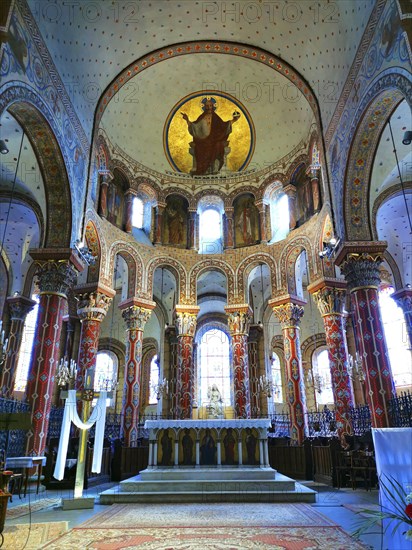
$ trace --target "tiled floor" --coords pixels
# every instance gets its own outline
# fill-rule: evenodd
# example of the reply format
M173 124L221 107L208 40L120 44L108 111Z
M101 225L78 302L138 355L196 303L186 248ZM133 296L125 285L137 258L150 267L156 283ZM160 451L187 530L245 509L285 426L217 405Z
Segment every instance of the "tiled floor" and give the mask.
M346 532L350 533L354 531L360 516L342 505L347 504L358 504L363 505L367 508L370 504L378 504L378 490L366 491L362 489L353 490L348 488L342 489L336 489L320 484L309 482L309 486L318 492L316 503L312 505L320 512L342 527ZM77 526L101 511L106 509L106 506L96 503L94 509L84 510L62 510L61 506L57 505L59 498L73 498L73 491L68 490L60 491L46 491L38 495L31 493L20 500L16 494L13 498L13 502L8 504L10 508L28 503L32 504L46 498L52 507L32 512L18 518L6 520L6 526L28 523L38 523L62 521L69 521L69 529ZM361 537L361 541L371 549L376 550L381 550L381 533L372 533ZM95 496L98 503L98 493L116 484L106 484L93 487L84 492L84 496Z

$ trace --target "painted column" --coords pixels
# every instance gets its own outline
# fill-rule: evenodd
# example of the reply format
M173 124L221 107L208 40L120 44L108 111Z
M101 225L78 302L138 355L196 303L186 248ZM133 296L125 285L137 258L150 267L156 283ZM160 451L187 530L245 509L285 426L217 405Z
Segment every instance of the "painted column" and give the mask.
M266 203L262 200L258 201L255 202L257 209L258 207L259 214L260 234L261 244L266 244L268 241L266 227L267 229L266 214Z
M231 337L233 368L235 408L235 418L251 418L251 411L249 381L248 341L249 330L252 314L249 304L242 304L224 307L228 317L228 326L230 331Z
M230 249L234 248L234 230L233 225L234 207L225 207L225 214L224 221L225 219L224 230L225 228L224 235L224 249Z
M31 255L38 265L37 275L40 289L39 298L39 312L35 332L33 350L28 375L27 398L31 406L32 414L32 426L27 435L26 446L26 456L42 456L44 453L48 429L50 411L52 403L55 372L60 356L60 338L68 288L74 284L78 271L82 270L83 266L77 257L73 255L71 250L63 251L59 250L59 257L56 259L56 251L45 249L41 251L33 251ZM55 257L48 261L43 259L47 255Z
M108 210L107 200L109 183L113 178L111 174L106 172L102 174L101 173L100 192L99 205L98 212L99 216L103 218L107 218Z
M388 401L396 394L388 356L384 332L379 305L378 289L380 282L379 266L383 260L383 253L386 247L386 243L344 243L335 261L339 266L346 279L351 295L351 299L355 332L358 336L357 341L357 350L362 358L365 377L365 396L371 412L372 426L379 428L390 427Z
M406 329L409 340L409 348L412 348L412 288L408 287L394 292L391 296L399 307L403 310L404 315L406 324Z
M297 193L296 188L292 183L284 187L284 191L288 197L289 207L289 229L292 230L296 227L297 220L296 217L296 195Z
M288 405L291 427L291 443L297 445L301 445L308 432L307 425L307 418L306 397L305 393L303 368L301 355L300 336L300 331L299 324L304 312L303 306L306 302L295 297L289 295L268 301L276 316L280 321L283 333Z
M156 222L155 239L155 243L153 244L161 245L162 243L162 236L163 216L164 210L166 206L166 204L164 203L158 202L156 212Z
M10 314L10 328L8 336L8 343L1 377L0 392L1 396L5 398L11 398L14 387L19 352L21 344L25 319L27 315L33 308L36 302L23 296L18 296L7 297L6 301L8 305Z
M77 391L83 391L85 383L86 371L94 374L101 324L107 313L114 295L115 291L101 285L96 286L96 282L75 288L76 299L78 300L77 313L80 319L81 324L81 328L78 359L77 366L76 387Z
M311 183L313 203L315 213L319 212L321 207L320 191L319 180L320 169L317 167L311 167L309 172Z
M134 194L129 191L125 193L125 232L131 234L132 232L133 224L132 226L133 208L133 204Z
M149 318L155 306L155 302L133 298L131 298L119 304L119 307L122 311L122 316L126 323L127 340L126 345L126 356L122 415L122 432L124 439L124 445L127 447L137 447L138 425L140 410L140 396L141 374L142 352L143 334L145 325Z
M188 234L189 240L188 238L189 244L189 249L194 250L198 249L197 248L196 244L196 233L197 211L192 209L189 209L189 236Z
M193 352L193 340L196 328L197 316L200 308L198 306L184 305L176 305L176 313L175 324L177 333L178 345L177 388L177 419L192 419L193 403L194 375Z
M257 324L249 327L248 348L249 374L250 402L251 402L251 418L258 418L261 412L260 403L260 396L258 384L259 380L259 366L258 345L261 329Z
M352 434L352 427L349 414L350 408L355 406L352 384L350 378L348 366L349 365L347 345L345 333L345 320L343 311L346 299L346 284L340 281L324 279L309 286L308 289L317 305L323 318L327 345L333 391L338 434L339 438L345 433Z
M166 415L170 418L177 418L177 378L178 356L178 341L176 335L176 330L174 326L167 326L165 333L165 337L164 366L166 366L166 360L168 365L168 375L166 376L169 381L169 388Z

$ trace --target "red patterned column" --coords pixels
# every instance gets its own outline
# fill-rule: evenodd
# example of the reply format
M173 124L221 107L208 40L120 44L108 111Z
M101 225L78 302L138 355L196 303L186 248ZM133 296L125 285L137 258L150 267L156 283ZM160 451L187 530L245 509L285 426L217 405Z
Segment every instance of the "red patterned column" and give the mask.
M59 250L58 252L45 249L41 251L35 251L30 254L38 264L38 278L40 291L39 312L35 332L33 350L29 369L27 393L27 398L31 405L32 415L32 425L26 439L26 456L41 456L44 452L48 428L50 411L52 403L55 372L60 356L60 338L68 288L74 284L77 273L84 267L70 250L66 251ZM56 258L48 261L43 260L48 256Z
M143 333L145 325L151 314L151 312L155 306L155 302L133 298L131 298L118 305L122 312L122 316L126 323L127 341L123 399L122 416L122 432L124 439L124 445L127 447L137 447L138 423L140 411L140 394L142 353Z
M258 418L261 414L259 386L259 378L260 374L259 369L259 340L263 329L258 325L252 325L249 330L248 347L249 377L250 398L251 406L251 418Z
M226 207L225 212L224 221L225 219L224 228L224 249L230 249L234 248L234 230L233 225L234 207Z
M5 398L10 398L13 392L19 351L21 343L24 324L26 316L33 308L36 302L23 296L15 296L7 298L11 321L5 360L1 377L0 392L1 396Z
M155 244L159 244L158 245L162 244L163 215L166 204L164 203L160 203L160 202L157 204L156 217L155 241L154 245Z
M308 432L307 425L307 417L306 398L304 384L304 378L301 354L300 337L300 331L299 324L304 312L304 306L306 302L295 297L287 295L276 299L270 300L269 303L281 324L283 333L288 405L291 425L291 443L297 445L301 445Z
M193 348L193 340L196 328L197 315L200 309L198 306L184 305L176 305L176 316L175 323L178 341L178 357L177 380L177 418L182 419L192 419L193 403L194 377Z
M344 433L352 434L352 427L349 412L351 407L355 405L352 386L348 369L348 353L345 332L345 320L343 312L346 298L346 283L335 280L324 279L309 286L308 289L317 305L323 318L326 338L331 375L338 434L340 438Z
M403 310L404 315L406 323L406 327L409 340L409 348L412 348L412 288L403 288L393 293L391 296L399 307Z
M232 353L233 361L234 394L235 402L234 406L236 418L251 418L250 390L249 385L248 337L250 324L252 317L252 313L249 304L241 304L224 307L228 317L228 325L231 336Z
M101 323L106 315L114 295L115 291L101 285L96 286L96 283L91 283L75 289L76 299L78 300L77 313L80 319L81 325L81 330L77 365L76 388L79 391L83 391L85 382L86 371L94 372L100 332Z
M355 332L358 336L357 343L359 353L363 361L363 366L365 377L365 389L366 399L370 409L373 427L390 427L388 404L388 400L395 395L395 390L389 360L379 305L378 289L380 282L379 266L383 259L383 253L386 247L386 243L344 243L335 261L346 278L351 295Z

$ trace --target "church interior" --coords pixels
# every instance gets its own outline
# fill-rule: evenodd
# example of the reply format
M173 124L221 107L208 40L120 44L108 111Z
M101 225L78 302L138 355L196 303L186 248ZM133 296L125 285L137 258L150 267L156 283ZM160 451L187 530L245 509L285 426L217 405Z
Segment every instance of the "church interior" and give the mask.
M2 0L0 10L0 536L4 548L185 549L346 548L404 550L412 548L412 416L412 90L411 67L412 8L406 0L233 1L161 0ZM365 507L377 515L389 502L383 479L389 470L406 500L395 535L386 520L353 535Z

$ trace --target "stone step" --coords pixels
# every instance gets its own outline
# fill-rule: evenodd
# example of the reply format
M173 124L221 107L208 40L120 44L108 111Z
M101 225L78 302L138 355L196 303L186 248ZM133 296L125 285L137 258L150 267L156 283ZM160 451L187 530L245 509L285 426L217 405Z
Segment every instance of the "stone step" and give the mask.
M240 492L228 491L197 491L163 492L120 492L117 488L106 490L100 494L100 504L127 503L162 503L185 502L301 502L312 503L316 502L316 492L296 482L294 491L282 491L270 490L266 491L246 490L241 490Z
M293 480L289 481L269 481L249 480L245 481L237 480L209 480L201 481L197 480L163 481L120 482L120 492L134 492L138 493L145 492L177 493L198 492L213 492L211 493L230 492L241 493L249 491L253 492L288 491L294 491L295 487Z
M167 480L190 480L197 479L202 481L207 480L243 480L247 479L260 480L266 480L285 479L285 476L281 476L273 468L249 467L228 467L224 466L220 467L202 467L196 468L186 467L172 468L152 468L141 471L139 475L126 481L131 481L132 479L144 481Z

